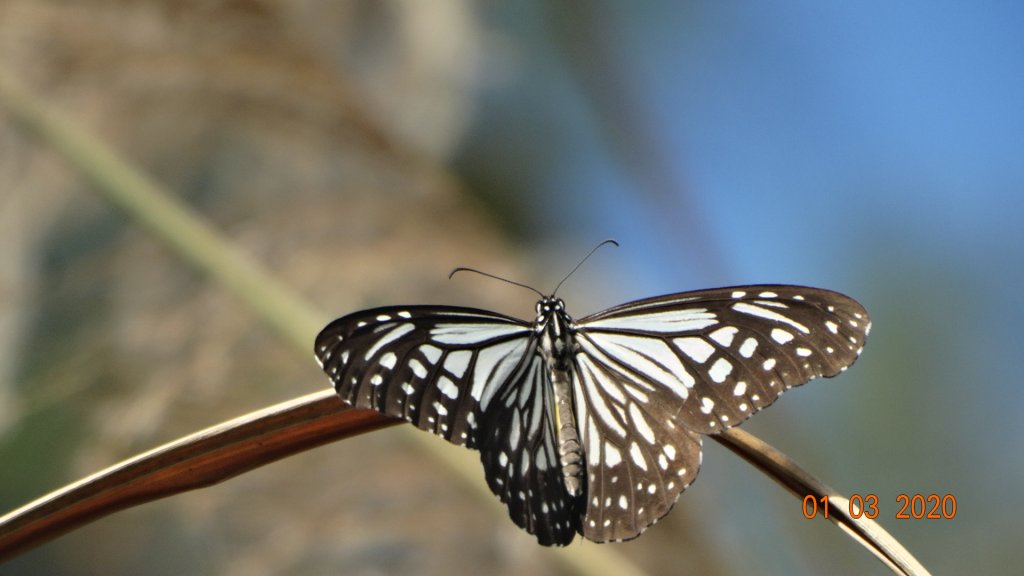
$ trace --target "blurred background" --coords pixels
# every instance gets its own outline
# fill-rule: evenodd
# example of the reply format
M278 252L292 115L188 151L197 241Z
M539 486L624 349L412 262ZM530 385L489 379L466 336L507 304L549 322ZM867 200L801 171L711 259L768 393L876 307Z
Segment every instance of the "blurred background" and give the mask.
M8 0L0 4L0 71L116 149L324 312L323 322L358 308L395 303L459 303L530 318L534 294L480 277L445 278L454 266L473 266L548 290L599 240L614 236L623 247L600 251L560 291L575 317L645 296L728 284L789 282L831 288L858 298L871 313L875 326L860 362L843 376L802 387L744 425L844 493L878 494L881 523L935 573L1005 573L1019 570L1024 385L1021 347L1024 219L1024 5L1010 2L695 3L363 1L359 2ZM328 386L311 355L299 355L239 302L102 199L50 146L21 130L0 101L0 513L143 450L235 416ZM5 574L547 574L567 569L513 525L496 499L483 500L393 428L317 449L205 489L115 514L12 560L0 569ZM669 516L636 541L612 547L649 574L882 574L883 566L829 523L804 519L799 501L715 443L706 441L703 471ZM896 520L898 494L953 494L959 506L954 520Z

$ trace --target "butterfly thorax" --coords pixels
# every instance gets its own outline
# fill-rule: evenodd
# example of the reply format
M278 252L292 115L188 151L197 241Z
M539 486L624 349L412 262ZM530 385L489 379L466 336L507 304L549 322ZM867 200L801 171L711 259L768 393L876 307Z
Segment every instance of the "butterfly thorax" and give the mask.
M555 422L561 468L566 491L574 497L582 493L583 460L580 438L576 422L572 389L573 359L575 345L572 333L572 320L566 312L562 300L550 295L537 303L537 317L535 328L540 335L540 351L544 359L551 383L555 409Z

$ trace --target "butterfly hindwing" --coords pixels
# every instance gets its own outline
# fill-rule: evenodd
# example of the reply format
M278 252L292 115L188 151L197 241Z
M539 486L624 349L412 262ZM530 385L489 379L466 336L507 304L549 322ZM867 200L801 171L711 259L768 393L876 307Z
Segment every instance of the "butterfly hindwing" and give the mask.
M531 333L529 326L513 318L469 308L426 306L380 308L359 312L337 319L321 331L316 340L315 352L322 367L332 380L340 397L352 407L373 409L392 417L402 418L425 430L433 432L456 444L476 447L480 418L494 396L505 383L525 353Z
M502 387L484 415L479 447L487 481L492 491L507 505L509 513L515 523L537 537L540 543L546 545L566 545L575 537L578 518L573 499L565 490L556 445L552 390L543 360L537 349L537 341L532 339L527 353L506 386Z
M653 386L637 380L608 362L607 358L597 354L580 353L576 358L577 379L575 385L577 420L586 457L587 492L585 514L581 521L581 532L590 540L602 542L632 539L669 512L677 497L696 477L701 464L701 436L676 421L676 403L662 401L665 395L659 395Z

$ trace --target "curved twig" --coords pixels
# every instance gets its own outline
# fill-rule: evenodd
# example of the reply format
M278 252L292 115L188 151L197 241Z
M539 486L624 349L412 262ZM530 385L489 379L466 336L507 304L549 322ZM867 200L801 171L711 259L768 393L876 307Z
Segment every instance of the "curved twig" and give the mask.
M282 458L331 442L398 423L373 411L346 410L333 390L325 390L257 411L192 434L131 458L55 491L0 517L0 560L17 555L83 525L123 509L190 490L209 486Z
M735 427L710 437L737 454L783 486L800 499L812 494L818 501L823 496L827 496L828 510L827 518L848 533L852 538L860 543L896 573L911 576L924 576L930 573L902 545L876 522L862 515L858 518L851 517L849 500L810 474L789 457L753 435Z

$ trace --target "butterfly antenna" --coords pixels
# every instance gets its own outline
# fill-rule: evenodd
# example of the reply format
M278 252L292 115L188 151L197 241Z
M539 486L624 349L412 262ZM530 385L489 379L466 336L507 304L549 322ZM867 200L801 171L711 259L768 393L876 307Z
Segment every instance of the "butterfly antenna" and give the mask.
M464 267L456 267L449 275L449 280L458 272L463 271L476 273L484 276L505 282L510 284L528 289L536 293L543 298L545 295L536 289L530 286L495 275L472 268Z
M594 247L558 284L552 294L552 296L557 293L563 283L574 273L581 267L584 262L600 248L608 244L611 244L617 247L619 246L618 242L613 239L606 239Z

